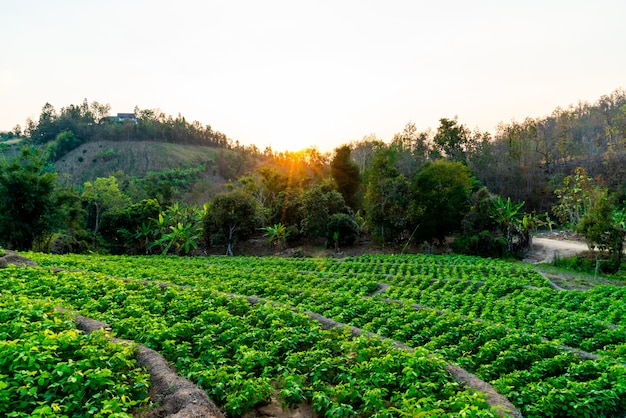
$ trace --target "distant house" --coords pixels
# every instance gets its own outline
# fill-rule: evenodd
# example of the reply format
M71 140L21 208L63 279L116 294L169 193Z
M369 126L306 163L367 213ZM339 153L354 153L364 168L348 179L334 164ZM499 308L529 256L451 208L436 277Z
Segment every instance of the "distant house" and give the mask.
M111 122L115 122L122 123L128 121L134 124L138 123L135 113L117 113L117 115L115 116L108 116L108 120Z

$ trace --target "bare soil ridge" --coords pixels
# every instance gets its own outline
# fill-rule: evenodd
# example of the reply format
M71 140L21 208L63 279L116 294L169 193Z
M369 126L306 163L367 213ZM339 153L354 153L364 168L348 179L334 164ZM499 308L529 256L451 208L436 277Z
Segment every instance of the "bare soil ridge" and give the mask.
M145 418L224 418L223 414L208 397L205 391L188 380L179 375L170 367L165 358L155 351L142 345L137 345L132 341L114 338L110 338L114 342L134 345L136 349L136 359L139 365L147 370L150 375L151 385L149 394L152 401L160 406L153 409L143 411L137 416ZM108 331L112 330L108 324L76 314L75 318L77 329L89 333L102 329ZM38 266L35 262L10 251L5 250L5 256L0 257L0 268L4 268L10 264L20 266ZM60 311L67 311L66 309L59 307ZM62 271L58 269L53 271Z
M223 418L224 416L209 398L204 390L176 373L169 365L163 356L151 349L142 345L135 345L137 350L136 359L139 365L149 372L151 379L150 398L161 406L139 413L140 418ZM77 328L87 333L102 329L111 330L108 324L79 315L76 315ZM131 341L114 338L111 340L116 343L135 344Z

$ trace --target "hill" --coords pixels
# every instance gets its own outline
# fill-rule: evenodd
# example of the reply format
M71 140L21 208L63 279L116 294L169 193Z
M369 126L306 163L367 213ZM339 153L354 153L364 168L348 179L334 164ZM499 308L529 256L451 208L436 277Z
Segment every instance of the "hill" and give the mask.
M123 171L124 176L142 178L151 173L175 169L203 168L199 181L193 185L191 194L186 200L202 202L206 200L210 194L228 181L240 175L249 168L245 154L239 151L210 146L190 145L148 141L96 141L85 143L66 154L54 163L55 170L59 173L59 178L66 184L81 185L88 181L92 182L99 177L106 177Z

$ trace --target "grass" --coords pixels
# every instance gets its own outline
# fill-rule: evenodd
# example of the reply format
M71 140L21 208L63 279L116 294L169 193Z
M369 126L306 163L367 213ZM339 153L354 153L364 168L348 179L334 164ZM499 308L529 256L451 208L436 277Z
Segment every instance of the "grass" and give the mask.
M221 153L230 151L204 146L184 145L156 142L132 142L98 141L84 144L67 154L54 164L61 177L69 175L68 182L74 184L82 184L87 181L92 181L99 177L106 177L118 171L123 171L126 175L142 177L149 172L154 172L177 168L196 167L201 164L205 166L209 175L216 175L218 171L217 163Z

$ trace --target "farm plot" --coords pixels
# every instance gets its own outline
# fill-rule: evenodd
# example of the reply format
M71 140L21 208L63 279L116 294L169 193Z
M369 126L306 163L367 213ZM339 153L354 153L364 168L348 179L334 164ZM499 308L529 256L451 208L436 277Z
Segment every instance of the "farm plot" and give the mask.
M0 271L3 293L48 298L53 301L110 324L118 336L136 341L157 350L170 360L183 375L203 386L209 396L231 416L238 416L256 406L275 398L287 406L308 402L316 412L329 416L398 416L398 412L436 416L496 416L480 393L467 391L448 373L445 361L421 347L411 352L394 348L391 343L369 338L354 338L350 333L323 330L320 324L288 308L265 303L253 305L243 298L234 298L219 292L198 287L189 288L165 287L133 281L127 282L100 274L85 272L52 273L49 269L10 267Z
M244 295L255 295L304 311L310 311L400 341L417 348L429 350L489 381L527 416L613 416L626 410L626 376L624 364L626 338L621 310L622 290L611 287L601 287L583 292L560 292L550 289L547 280L532 270L500 261L458 256L364 256L340 260L328 259L115 257L57 257L32 254L32 258L44 265L91 270L135 280L175 283L198 291L210 289Z
M28 299L22 295L15 295L3 289L0 295L0 415L8 417L25 417L100 416L133 417L131 413L148 404L148 376L135 364L134 351L131 346L112 343L104 333L96 332L86 335L76 330L75 323L69 314L58 312L52 303Z

